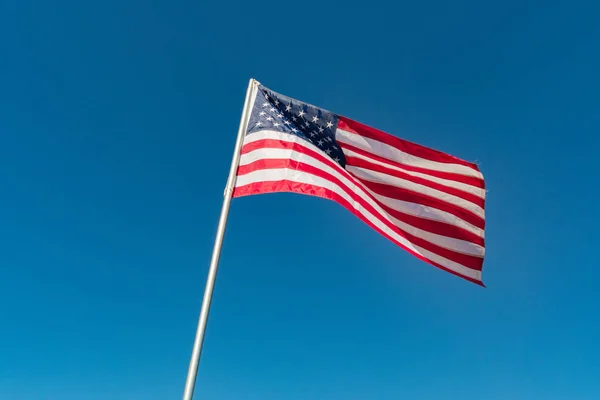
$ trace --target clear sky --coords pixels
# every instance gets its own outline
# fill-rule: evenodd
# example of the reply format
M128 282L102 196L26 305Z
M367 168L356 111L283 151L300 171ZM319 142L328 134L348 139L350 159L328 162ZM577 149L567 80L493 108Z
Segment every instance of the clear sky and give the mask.
M399 136L479 163L487 182L487 256L483 271L484 289L421 262L390 243L332 201L289 194L264 195L233 200L199 374L195 398L227 400L490 399L600 399L600 346L597 190L600 119L600 34L598 1L523 1L297 2L275 1L242 2L141 0L99 1L7 1L0 8L0 400L177 399L181 397L226 179L247 82L252 76L273 90L322 107Z

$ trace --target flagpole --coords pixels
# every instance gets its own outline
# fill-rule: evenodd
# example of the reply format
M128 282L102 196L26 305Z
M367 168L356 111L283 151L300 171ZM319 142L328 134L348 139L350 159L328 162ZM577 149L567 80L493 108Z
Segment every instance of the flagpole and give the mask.
M237 171L239 165L240 153L251 112L258 84L256 80L250 79L247 90L236 142L226 187L214 245L200 314L190 362L183 396L183 400L192 400L196 379L208 317L218 266L227 219L234 188Z

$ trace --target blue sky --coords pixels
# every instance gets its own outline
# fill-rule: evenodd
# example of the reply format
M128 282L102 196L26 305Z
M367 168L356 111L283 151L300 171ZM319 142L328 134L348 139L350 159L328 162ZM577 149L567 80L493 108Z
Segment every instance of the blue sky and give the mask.
M275 91L309 102L391 133L479 163L488 187L484 289L427 265L400 250L332 202L284 193L233 200L198 379L196 398L226 400L325 399L600 399L599 295L597 191L600 118L600 33L597 2L471 1L373 2L213 2L153 0L30 2L8 0L0 4L0 142L0 398L13 400L48 399L164 399L181 397L225 183L247 82L252 76Z

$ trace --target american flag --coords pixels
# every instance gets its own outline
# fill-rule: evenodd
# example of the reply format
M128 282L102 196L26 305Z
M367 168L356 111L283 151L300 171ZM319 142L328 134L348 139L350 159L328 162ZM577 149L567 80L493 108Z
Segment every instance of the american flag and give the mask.
M484 243L485 216L484 212L485 188L483 176L475 164L455 157L399 138L347 118L272 91L258 84L255 98L251 100L251 112L242 146L233 197L274 192L291 192L326 198L339 203L376 231L410 253L432 265L483 286L481 274L485 250Z

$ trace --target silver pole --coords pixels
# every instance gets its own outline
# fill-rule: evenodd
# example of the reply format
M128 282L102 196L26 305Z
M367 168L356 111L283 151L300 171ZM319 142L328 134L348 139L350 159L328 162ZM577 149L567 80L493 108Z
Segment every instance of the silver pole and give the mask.
M244 106L242 113L236 142L226 187L213 250L200 314L184 391L183 400L192 400L198 368L207 322L218 266L220 255L230 204L232 198L243 139L246 131L258 84L254 79L250 79L245 99Z

